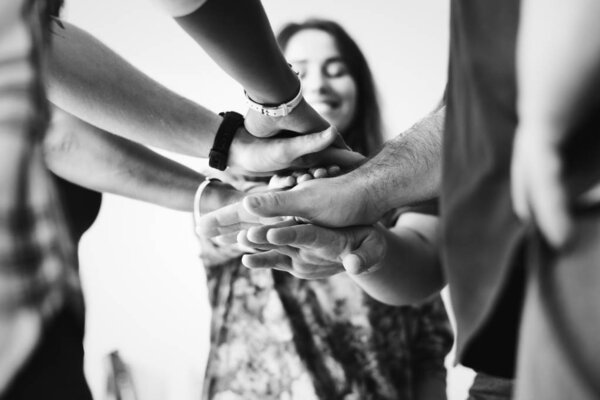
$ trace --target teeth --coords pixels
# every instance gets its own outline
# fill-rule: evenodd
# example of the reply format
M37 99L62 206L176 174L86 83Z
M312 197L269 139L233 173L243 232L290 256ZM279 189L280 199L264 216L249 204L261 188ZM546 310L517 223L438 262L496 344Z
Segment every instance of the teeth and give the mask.
M313 102L311 103L315 109L319 108L320 109L324 109L329 110L335 107L334 103L330 102Z

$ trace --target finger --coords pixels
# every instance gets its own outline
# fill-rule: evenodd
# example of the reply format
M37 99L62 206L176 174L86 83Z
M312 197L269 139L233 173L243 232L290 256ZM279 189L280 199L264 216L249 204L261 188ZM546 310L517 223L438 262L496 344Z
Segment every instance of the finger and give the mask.
M342 135L334 128L336 132L336 137L334 141L333 146L334 147L347 150L351 150L351 149L345 142Z
M358 247L352 250L342 258L342 263L345 269L348 273L356 275L373 272L377 270L381 267L380 263L385 256L386 250L385 242L380 234L374 228L367 228L356 233L353 243L360 243Z
M231 232L229 233L217 236L212 239L215 244L219 246L227 246L238 243L237 242L237 232Z
M216 210L201 217L198 222L196 229L196 234L210 238L232 232L237 232L243 229L249 228L258 224L269 223L275 223L280 221L280 219L265 219L260 217L255 214L249 213L240 202Z
M268 230L266 237L269 243L281 245L287 245L295 247L312 247L335 246L339 239L338 235L329 229L310 224L304 224L287 227L275 228Z
M257 244L261 244L270 243L267 239L267 234L270 229L292 226L298 224L293 219L289 219L282 222L275 224L271 225L267 225L257 226L250 228L247 232L247 239L252 242Z
M341 171L341 169L340 167L336 165L333 165L329 167L328 166L327 171L328 175L331 177L338 175Z
M248 231L246 230L241 230L237 235L237 243L241 246L246 249L252 249L253 254L255 252L268 251L277 247L270 244L265 244L255 243L248 239L247 235Z
M562 248L567 245L572 234L572 223L567 192L560 177L560 163L557 158L547 165L545 170L546 176L535 180L536 186L532 187L528 194L528 201L534 221L551 246L555 248Z
M313 179L313 177L311 174L307 173L306 174L300 175L297 179L297 183L299 184Z
M307 168L316 165L331 164L335 164L345 169L349 169L353 168L361 163L365 160L365 157L358 153L348 150L341 149L333 147L329 147L319 152L310 153L301 156L291 162L291 166L297 168Z
M325 168L321 167L319 168L313 169L313 172L311 172L312 176L317 179L324 178L328 176L328 170Z
M285 160L280 160L284 163L289 165L292 161L307 154L319 152L329 147L337 137L337 132L334 128L330 127L324 131L296 136L291 138L273 139L278 141L274 143L274 154L282 154Z
M330 264L324 264L320 263L316 264L301 261L295 262L292 259L292 269L288 272L297 278L306 279L321 279L328 278L339 273L344 271L343 267L340 263Z
M292 187L296 185L296 181L295 177L291 176L290 176L273 175L270 180L269 183L269 189L282 189Z
M308 200L301 191L296 191L294 189L287 191L276 191L247 196L242 202L245 209L248 213L255 216L268 217L280 216L297 215L305 217L304 213L304 209L307 205L306 201Z
M250 255L244 255L241 260L243 265L252 269L259 269L270 268L287 271L291 270L292 267L290 258L274 250Z
M528 173L527 166L523 164L528 160L523 160L520 152L517 146L515 146L514 156L511 165L511 179L510 183L511 187L511 198L514 211L518 218L525 222L531 219L527 202L527 191L526 178Z

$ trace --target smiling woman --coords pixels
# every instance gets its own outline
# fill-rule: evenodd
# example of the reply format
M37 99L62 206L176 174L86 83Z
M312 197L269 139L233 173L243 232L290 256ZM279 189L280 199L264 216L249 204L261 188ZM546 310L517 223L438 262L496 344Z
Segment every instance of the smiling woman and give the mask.
M344 272L326 279L300 280L271 263L265 268L246 270L237 259L207 268L210 295L213 308L210 355L205 380L204 399L290 399L317 400L321 399L438 400L446 398L444 358L452 345L452 333L443 303L439 297L420 306L394 307L380 303L366 295ZM369 154L374 153L382 142L380 114L371 73L362 52L346 32L336 22L310 19L307 23L286 25L278 37L285 56L301 77L304 97L327 121L338 129L353 149ZM204 256L224 256L223 248L216 249L212 255L204 246ZM320 273L328 268L327 264L319 264Z
M326 120L340 131L348 145L354 150L367 155L372 155L383 143L382 127L380 109L374 82L370 68L363 54L355 42L340 25L332 21L312 19L300 24L292 23L283 27L277 37L279 43L288 61L294 66L302 80L305 98Z

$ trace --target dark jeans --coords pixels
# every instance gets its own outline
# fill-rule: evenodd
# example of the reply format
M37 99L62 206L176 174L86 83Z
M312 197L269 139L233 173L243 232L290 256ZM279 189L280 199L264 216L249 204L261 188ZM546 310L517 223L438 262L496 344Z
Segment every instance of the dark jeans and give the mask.
M71 307L64 307L49 323L43 331L41 340L34 351L1 400L93 400L83 373L83 359L84 353L82 344L84 332L84 326L83 313Z
M557 252L549 249L540 238L532 240L528 289L521 328L515 397L519 400L590 400L600 398L600 210L590 210L577 216L575 226L576 235L573 245L564 251Z
M473 383L469 391L469 396L467 400L510 400L512 397L513 385L513 381L511 380L481 373L477 373Z

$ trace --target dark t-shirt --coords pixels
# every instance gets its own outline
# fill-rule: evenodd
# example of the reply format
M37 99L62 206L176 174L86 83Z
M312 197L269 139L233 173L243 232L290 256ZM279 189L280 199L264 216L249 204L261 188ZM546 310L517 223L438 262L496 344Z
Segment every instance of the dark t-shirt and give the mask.
M54 180L58 191L65 216L66 221L75 243L77 243L85 231L90 228L99 213L102 196L100 193L82 187L69 182L53 174Z
M520 257L524 228L520 225L512 211L509 187L509 171L513 137L517 121L516 111L515 48L519 14L519 0L453 0L451 8L451 42L447 105L446 129L444 138L442 195L440 202L444 245L443 259L449 283L458 326L457 342L459 359L462 363L479 371L506 377L513 377L518 323L522 301L523 274Z
M451 7L451 39L446 126L444 141L442 194L440 203L443 225L443 259L451 290L458 328L457 342L459 359L465 364L481 371L507 377L513 377L518 326L522 304L525 261L523 255L525 227L519 223L513 212L510 197L510 160L517 119L516 104L517 94L515 59L520 0L453 0ZM598 181L600 174L600 96L596 96L583 108L562 149L565 162L564 177L572 199Z

